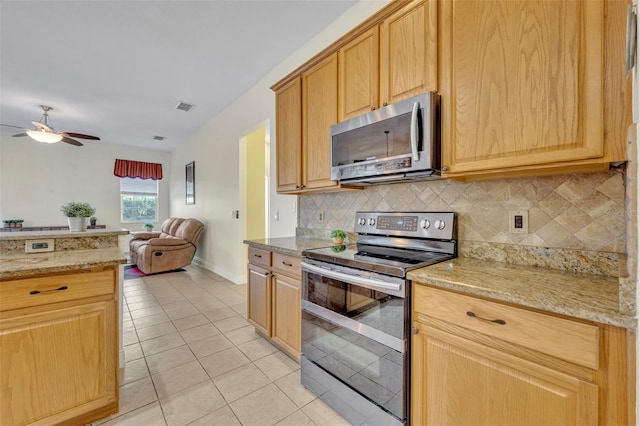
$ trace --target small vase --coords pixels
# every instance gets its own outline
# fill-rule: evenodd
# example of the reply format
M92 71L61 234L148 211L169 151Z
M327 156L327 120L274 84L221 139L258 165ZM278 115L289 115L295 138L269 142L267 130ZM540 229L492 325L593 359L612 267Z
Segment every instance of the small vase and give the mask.
M85 217L68 217L69 228L71 232L83 232L87 230L87 218Z

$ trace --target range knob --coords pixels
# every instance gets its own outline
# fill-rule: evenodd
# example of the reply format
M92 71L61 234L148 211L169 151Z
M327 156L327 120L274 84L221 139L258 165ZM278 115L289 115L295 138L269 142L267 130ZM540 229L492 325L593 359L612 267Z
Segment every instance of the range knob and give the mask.
M370 218L368 223L369 223L370 226L374 226L376 222L375 218Z
M423 229L427 229L429 228L431 224L429 220L427 219L421 221L421 226Z
M446 225L444 220L436 220L434 224L435 228L439 230L440 230L444 229Z
M358 220L358 224L362 226L364 226L366 223L366 219L364 217L360 217Z

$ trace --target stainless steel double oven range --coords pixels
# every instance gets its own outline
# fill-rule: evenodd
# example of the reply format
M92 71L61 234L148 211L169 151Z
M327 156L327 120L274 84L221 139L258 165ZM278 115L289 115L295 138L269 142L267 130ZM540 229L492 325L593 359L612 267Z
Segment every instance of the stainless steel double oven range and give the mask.
M383 425L408 424L409 412L410 360L410 329L411 287L406 275L408 271L457 257L456 222L454 212L357 212L355 222L357 245L339 246L304 251L302 266L302 339L301 380L303 385L333 408L352 424Z

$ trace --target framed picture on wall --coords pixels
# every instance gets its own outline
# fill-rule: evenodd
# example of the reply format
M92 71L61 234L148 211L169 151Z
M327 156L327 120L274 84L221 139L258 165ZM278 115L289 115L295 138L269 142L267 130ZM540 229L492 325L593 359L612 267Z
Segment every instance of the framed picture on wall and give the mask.
M195 163L194 161L187 164L185 168L186 196L186 204L191 205L195 204Z

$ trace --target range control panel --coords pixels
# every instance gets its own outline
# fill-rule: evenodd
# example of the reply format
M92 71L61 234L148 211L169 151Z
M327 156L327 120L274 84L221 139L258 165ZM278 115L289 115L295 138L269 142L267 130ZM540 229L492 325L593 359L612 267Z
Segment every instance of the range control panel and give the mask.
M456 231L455 216L454 212L356 212L354 231L358 233L365 234L385 235L435 239L450 240L456 238Z

